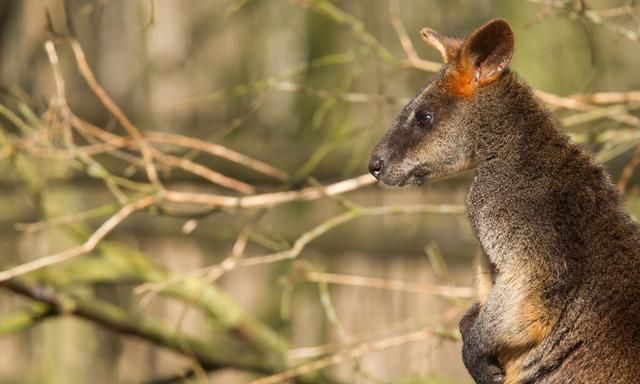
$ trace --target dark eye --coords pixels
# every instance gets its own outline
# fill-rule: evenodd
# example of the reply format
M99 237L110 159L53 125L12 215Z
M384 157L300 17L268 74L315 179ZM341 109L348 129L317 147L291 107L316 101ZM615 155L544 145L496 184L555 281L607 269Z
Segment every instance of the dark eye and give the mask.
M416 116L416 121L419 127L426 127L430 125L433 121L433 115L430 113L418 113Z

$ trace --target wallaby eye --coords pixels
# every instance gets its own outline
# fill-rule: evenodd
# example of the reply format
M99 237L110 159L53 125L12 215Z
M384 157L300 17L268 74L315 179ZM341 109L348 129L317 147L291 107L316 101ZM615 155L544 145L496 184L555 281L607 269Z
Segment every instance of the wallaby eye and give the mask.
M416 116L416 121L419 127L426 127L430 125L433 121L434 119L432 114L430 113L418 113Z

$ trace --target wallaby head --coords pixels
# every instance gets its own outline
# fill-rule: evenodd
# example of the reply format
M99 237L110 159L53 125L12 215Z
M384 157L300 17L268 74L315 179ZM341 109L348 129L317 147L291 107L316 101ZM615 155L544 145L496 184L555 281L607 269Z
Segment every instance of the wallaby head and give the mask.
M487 108L492 108L490 99L483 96L490 88L500 87L500 79L512 57L514 46L513 33L509 24L503 19L493 19L472 32L464 41L442 35L428 28L421 30L422 38L441 53L445 63L437 75L405 106L390 129L377 145L369 162L369 171L384 184L389 186L420 185L427 180L446 176L475 167L476 132L486 125L478 117L486 114Z

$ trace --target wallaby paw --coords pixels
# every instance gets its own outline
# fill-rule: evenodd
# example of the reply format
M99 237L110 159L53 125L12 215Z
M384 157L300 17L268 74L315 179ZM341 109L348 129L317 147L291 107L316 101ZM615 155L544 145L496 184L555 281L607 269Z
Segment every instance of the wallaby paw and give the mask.
M494 364L490 364L487 368L487 376L490 381L488 381L492 384L501 384L504 382L505 376L504 370L498 365Z
M468 370L477 384L503 384L505 380L505 371L495 359L491 358L482 358L470 364L466 364Z

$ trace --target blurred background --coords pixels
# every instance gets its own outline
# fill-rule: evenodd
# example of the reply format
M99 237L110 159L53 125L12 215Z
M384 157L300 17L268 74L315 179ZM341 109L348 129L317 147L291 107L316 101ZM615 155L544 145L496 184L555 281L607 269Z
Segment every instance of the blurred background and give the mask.
M5 0L0 3L0 260L2 271L53 254L53 263L0 285L0 383L97 383L179 382L262 383L471 383L461 362L457 321L473 300L472 260L479 250L461 210L472 172L414 189L383 189L364 175L369 154L405 102L438 70L439 55L418 39L423 26L461 38L490 18L505 17L516 33L516 52L512 67L539 92L564 129L606 163L625 196L630 213L638 211L638 183L633 171L640 161L640 71L640 8L633 1L347 0L157 0ZM245 209L234 202L218 204L158 197L164 189L218 197L262 195L266 202ZM273 200L280 191L317 191L312 200L296 196L282 202ZM145 137L158 178L149 174L140 137ZM94 244L95 231L110 220L117 222ZM336 193L330 188L343 180L347 193Z

